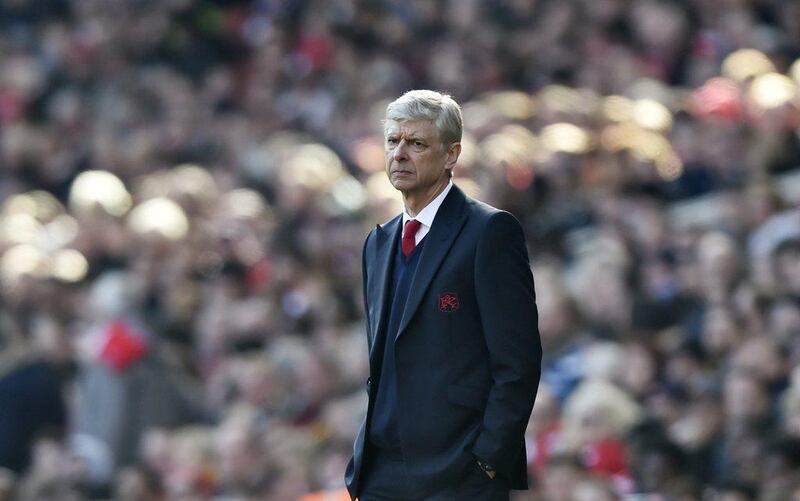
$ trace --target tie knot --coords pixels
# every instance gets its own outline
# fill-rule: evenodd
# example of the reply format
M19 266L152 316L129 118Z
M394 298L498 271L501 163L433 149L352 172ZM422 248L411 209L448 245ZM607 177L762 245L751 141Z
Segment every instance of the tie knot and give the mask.
M418 220L412 219L405 223L401 244L403 255L407 257L411 254L416 246L415 236L421 224Z
M409 238L415 236L421 225L421 222L415 219L410 219L405 223L404 228L404 235L403 233L404 238Z

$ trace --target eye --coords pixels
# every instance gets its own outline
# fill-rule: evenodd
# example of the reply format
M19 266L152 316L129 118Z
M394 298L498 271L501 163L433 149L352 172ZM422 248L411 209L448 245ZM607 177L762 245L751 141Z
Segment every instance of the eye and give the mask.
M387 144L394 145L398 143L398 140L395 138L391 137L386 139Z
M417 147L423 147L424 145L425 144L420 141L414 141L414 146Z

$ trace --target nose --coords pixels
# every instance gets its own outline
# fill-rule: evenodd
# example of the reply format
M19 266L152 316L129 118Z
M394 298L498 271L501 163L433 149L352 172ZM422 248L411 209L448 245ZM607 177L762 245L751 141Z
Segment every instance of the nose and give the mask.
M406 148L407 144L404 138L397 145L394 150L392 154L394 161L401 161L407 159L407 153Z

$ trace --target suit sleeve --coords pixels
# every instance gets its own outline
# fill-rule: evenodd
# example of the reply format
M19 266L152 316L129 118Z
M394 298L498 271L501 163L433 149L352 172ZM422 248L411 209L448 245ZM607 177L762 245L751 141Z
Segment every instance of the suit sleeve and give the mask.
M483 332L488 350L493 383L489 393L481 429L473 448L473 454L487 462L501 472L509 473L521 450L524 434L534 402L540 378L542 351L538 328L538 316L535 301L534 285L522 229L518 221L508 212L498 212L491 217L478 243L475 267L475 285Z

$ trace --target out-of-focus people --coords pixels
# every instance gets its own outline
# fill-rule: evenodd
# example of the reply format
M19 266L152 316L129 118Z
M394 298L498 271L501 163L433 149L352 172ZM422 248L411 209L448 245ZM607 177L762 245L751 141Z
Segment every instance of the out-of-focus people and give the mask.
M0 0L0 387L0 499L199 498L246 495L291 501L311 491L341 494L342 444L352 443L366 406L367 361L361 291L361 243L375 221L386 220L402 208L381 171L384 141L376 124L390 98L414 86L441 89L462 101L466 124L455 180L469 195L513 213L523 225L535 274L544 354L542 389L526 438L533 491L512 498L603 496L658 490L652 496L719 497L723 499L800 499L793 456L774 443L800 438L800 306L798 302L800 22L798 1L471 1L321 0L116 2ZM585 383L599 390L597 397L639 409L622 427L615 412L576 412L572 397L586 401ZM609 477L604 468L622 456L629 474ZM578 462L558 465L564 453L575 453ZM168 481L176 467L181 481Z
M192 422L200 416L198 393L191 378L180 366L165 359L163 351L153 349L159 342L155 333L149 331L141 321L139 313L143 299L137 289L137 280L132 274L119 271L106 274L98 279L90 293L94 313L93 322L83 328L78 341L83 363L77 377L75 401L75 433L96 438L100 446L108 448L112 468L133 464L137 459L138 445L145 430L152 427L179 426Z
M44 330L57 328L50 320L41 319L41 328L34 328L37 338L33 344L13 339L7 330L0 342L0 419L0 466L18 474L23 473L29 466L37 440L50 436L56 439L65 435L67 424L67 411L64 392L65 378L63 363Z

